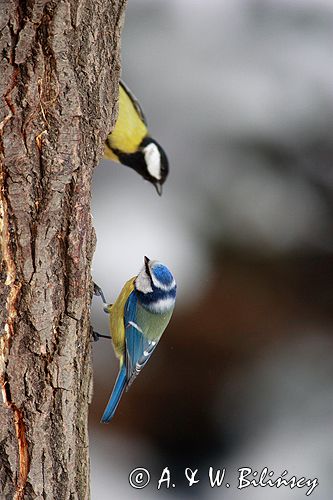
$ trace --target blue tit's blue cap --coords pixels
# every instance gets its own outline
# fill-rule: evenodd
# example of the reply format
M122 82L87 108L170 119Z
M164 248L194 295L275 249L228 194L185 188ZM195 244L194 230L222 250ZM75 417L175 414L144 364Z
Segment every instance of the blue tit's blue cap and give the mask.
M174 278L172 274L166 266L158 262L156 262L151 266L151 270L154 275L158 281L162 284L166 286L168 286L172 284L174 280Z

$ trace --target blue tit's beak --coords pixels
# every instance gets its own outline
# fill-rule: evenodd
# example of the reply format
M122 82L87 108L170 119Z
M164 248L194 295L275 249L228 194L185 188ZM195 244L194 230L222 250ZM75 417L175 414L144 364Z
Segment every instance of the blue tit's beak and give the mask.
M162 194L162 184L157 181L157 182L154 183L155 188L159 196L163 195Z
M145 269L147 274L151 279L151 276L149 266L150 259L148 257L144 256L144 261Z

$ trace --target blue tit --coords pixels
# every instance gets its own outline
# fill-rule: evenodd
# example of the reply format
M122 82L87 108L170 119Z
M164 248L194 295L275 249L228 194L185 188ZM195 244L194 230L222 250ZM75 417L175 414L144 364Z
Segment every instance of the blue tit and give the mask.
M175 305L176 293L176 283L172 274L166 266L157 261L152 261L144 256L144 265L139 274L126 282L114 304L110 306L105 305L105 310L110 314L110 329L115 353L120 363L119 372L111 395L101 420L104 423L108 423L114 415L124 390L129 388L132 383L150 358L170 320ZM100 293L104 301L104 295ZM101 292L98 286L97 291Z
M124 83L120 80L119 87L119 109L117 121L113 130L107 137L104 154L104 158L119 162L130 167L155 186L158 194L162 195L162 186L167 177L169 169L167 156L161 146L150 136L144 114L137 100Z

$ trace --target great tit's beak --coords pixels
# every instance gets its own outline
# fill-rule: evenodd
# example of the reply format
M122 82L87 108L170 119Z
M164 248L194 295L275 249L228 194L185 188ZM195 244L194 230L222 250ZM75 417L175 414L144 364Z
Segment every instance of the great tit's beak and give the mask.
M148 265L150 261L150 259L146 256L144 256L144 260L145 266L149 266Z
M159 196L163 195L162 194L162 184L157 181L157 182L154 183L155 188Z

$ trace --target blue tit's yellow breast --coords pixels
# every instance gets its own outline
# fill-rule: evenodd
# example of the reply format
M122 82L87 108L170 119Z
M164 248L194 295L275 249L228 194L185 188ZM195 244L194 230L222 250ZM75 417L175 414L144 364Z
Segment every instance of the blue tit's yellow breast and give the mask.
M138 150L140 144L148 132L146 126L135 107L130 97L120 84L119 89L119 109L118 118L112 133L108 135L104 155L107 158L117 161L119 161L117 157L110 148L115 149L127 154L134 153Z
M125 347L125 333L124 314L124 310L126 302L129 296L134 289L134 284L135 276L125 283L120 293L115 302L110 309L110 329L114 348L116 355L122 363Z

